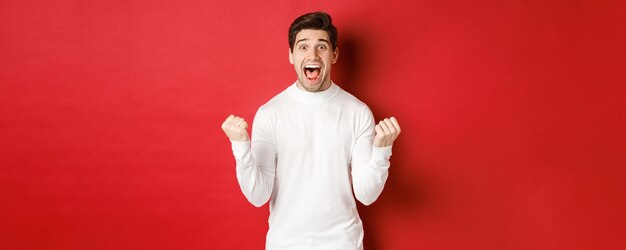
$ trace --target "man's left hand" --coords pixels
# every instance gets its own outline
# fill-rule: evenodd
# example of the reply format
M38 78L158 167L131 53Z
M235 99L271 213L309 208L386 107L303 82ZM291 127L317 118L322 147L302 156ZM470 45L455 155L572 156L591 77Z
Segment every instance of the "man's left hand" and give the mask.
M375 127L375 131L376 133L373 144L376 147L384 147L391 146L400 133L401 131L398 121L395 117L390 117L380 121Z

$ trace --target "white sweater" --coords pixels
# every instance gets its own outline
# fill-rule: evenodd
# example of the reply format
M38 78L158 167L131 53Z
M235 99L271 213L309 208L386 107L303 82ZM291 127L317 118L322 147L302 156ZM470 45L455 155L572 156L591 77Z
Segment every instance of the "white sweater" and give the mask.
M362 250L363 228L357 210L354 197L367 206L375 201L382 191L388 175L391 147L379 148L372 146L375 126L372 113L366 105L333 83L329 89L315 93L303 91L294 84L260 107L254 119L250 147L250 142L231 141L236 163L237 178L242 192L253 205L260 207L270 199L269 229L266 240L266 249L295 250L314 249L335 250Z

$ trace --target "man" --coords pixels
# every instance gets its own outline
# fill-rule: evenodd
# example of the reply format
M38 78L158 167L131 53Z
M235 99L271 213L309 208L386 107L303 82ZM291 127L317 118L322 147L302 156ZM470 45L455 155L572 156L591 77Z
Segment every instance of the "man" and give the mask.
M331 66L338 60L337 32L328 13L317 12L303 15L294 21L289 30L289 60L294 66L298 80L259 108L254 119L251 143L247 131L248 123L243 119L232 114L222 123L222 128L230 140L236 163L237 180L243 193L252 204L259 207L270 200L269 229L266 240L266 249L326 249L355 250L363 248L363 227L357 211L354 197L367 206L375 201L382 191L387 178L392 144L401 131L396 119L392 117L381 121L375 126L372 113L366 105L333 83L330 78Z

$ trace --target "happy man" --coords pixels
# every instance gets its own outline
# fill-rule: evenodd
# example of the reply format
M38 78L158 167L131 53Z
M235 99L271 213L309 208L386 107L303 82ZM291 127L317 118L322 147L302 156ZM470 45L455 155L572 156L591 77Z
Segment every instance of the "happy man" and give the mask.
M251 141L248 136L248 123L242 118L230 114L221 127L231 142L233 152L236 162L236 174L241 190L250 203L258 207L270 201L269 229L266 239L266 249L317 249L358 250L363 248L364 231L356 206L355 198L365 205L373 203L382 191L388 175L392 145L400 133L400 126L394 117L384 119L375 125L372 113L366 105L331 81L331 66L338 60L337 32L329 15L322 12L314 12L298 17L289 27L289 60L294 66L298 80L259 108L254 119Z

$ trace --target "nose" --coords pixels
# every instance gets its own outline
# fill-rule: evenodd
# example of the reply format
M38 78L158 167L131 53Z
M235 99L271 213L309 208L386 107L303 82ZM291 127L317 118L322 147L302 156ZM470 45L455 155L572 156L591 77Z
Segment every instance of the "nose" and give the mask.
M317 48L313 48L307 51L307 58L316 59L318 58L319 52Z

